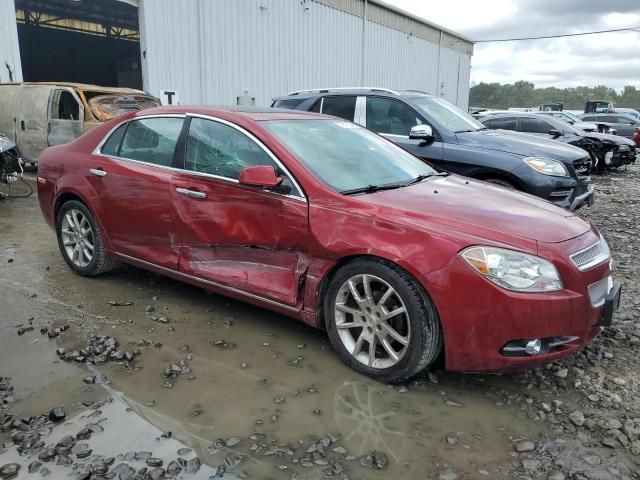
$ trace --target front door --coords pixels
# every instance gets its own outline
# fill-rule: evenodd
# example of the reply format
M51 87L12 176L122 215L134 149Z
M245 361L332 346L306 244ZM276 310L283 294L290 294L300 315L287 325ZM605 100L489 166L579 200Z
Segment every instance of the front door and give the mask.
M173 209L171 205L170 186L176 146L185 118L178 116L136 119L126 123L115 130L101 147L100 152L92 155L88 170L85 174L93 186L96 197L91 202L116 252L168 268L176 269L178 255L174 240Z
M171 194L175 212L176 241L180 252L178 267L180 271L227 287L291 306L298 304L301 279L307 269L308 205L304 196L291 177L268 150L254 137L242 129L228 122L198 117L191 117L182 168L174 173L171 184ZM286 180L275 190L264 190L239 184L238 179L243 168L254 165L271 165Z
M72 141L81 135L83 130L84 116L84 106L77 94L72 88L57 88L51 91L48 107L48 129L47 142L49 146L64 144Z

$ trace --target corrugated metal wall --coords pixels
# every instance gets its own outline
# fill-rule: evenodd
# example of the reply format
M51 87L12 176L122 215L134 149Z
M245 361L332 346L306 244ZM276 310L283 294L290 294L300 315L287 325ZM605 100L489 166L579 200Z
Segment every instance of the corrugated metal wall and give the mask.
M11 69L14 83L22 81L22 72L18 39L14 0L0 0L0 83L9 82L10 78L9 69Z
M182 104L195 103L227 105L236 103L237 97L245 94L254 98L257 105L269 106L272 97L285 94L291 90L323 87L364 85L401 89L416 89L436 93L441 89L445 98L466 109L468 103L470 55L463 51L442 47L440 55L440 79L444 86L438 87L438 45L421 37L369 20L364 28L365 54L362 62L363 17L310 0L182 0L178 5L172 0L142 0L140 9L141 43L145 89L156 95L162 90L177 90Z

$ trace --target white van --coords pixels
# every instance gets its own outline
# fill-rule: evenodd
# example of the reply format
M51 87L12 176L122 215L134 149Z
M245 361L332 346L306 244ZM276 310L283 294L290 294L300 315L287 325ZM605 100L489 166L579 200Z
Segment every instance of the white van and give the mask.
M135 89L103 87L72 83L14 83L12 84L0 84L0 133L15 141L22 154L25 163L36 164L40 153L49 146L68 143L87 131L112 118L124 113L159 106L160 102L157 98Z

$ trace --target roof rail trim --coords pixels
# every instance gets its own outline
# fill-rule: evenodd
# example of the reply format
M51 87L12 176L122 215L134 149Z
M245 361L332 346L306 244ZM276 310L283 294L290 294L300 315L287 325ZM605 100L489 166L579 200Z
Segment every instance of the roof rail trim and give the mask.
M397 95L400 95L400 93L396 91L389 89L385 88L369 87L327 87L329 88L324 88L306 89L302 90L292 91L287 94L288 96L301 94L302 93L308 93L321 92L328 91L326 92L335 91L356 90L381 91Z

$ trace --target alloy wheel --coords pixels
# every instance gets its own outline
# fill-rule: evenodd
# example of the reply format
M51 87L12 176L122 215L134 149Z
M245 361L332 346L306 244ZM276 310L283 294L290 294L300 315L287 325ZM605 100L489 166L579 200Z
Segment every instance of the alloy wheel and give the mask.
M353 276L343 283L338 291L334 305L335 324L339 337L347 351L359 362L371 368L380 369L390 368L400 362L407 350L410 340L410 325L408 312L401 297L389 283L375 275L361 274Z
M73 264L79 267L85 267L89 265L93 258L94 252L94 235L93 230L89 221L83 213L76 209L70 209L63 215L61 232L63 245L67 255Z

